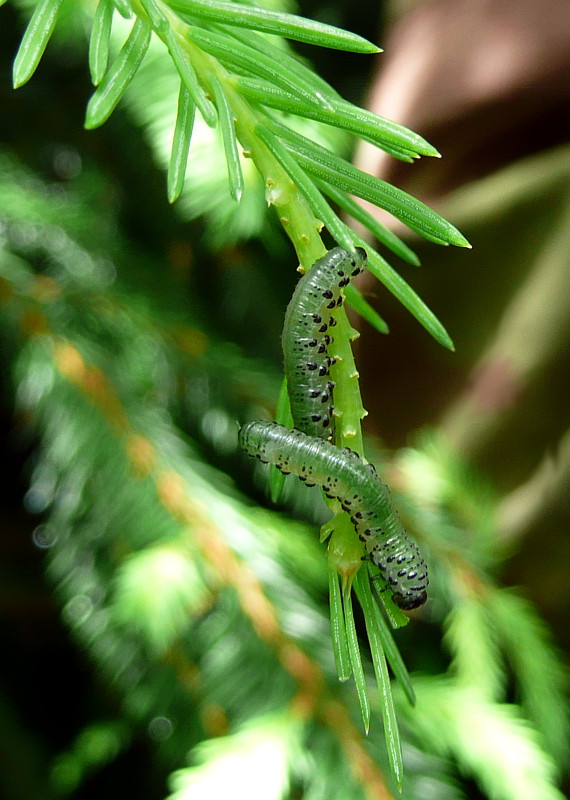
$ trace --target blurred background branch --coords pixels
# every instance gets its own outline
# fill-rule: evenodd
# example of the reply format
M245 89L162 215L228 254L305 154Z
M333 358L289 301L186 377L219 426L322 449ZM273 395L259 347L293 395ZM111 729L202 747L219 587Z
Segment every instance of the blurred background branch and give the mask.
M565 4L556 0L489 3L431 1L389 4L385 54L369 89L369 107L419 130L438 146L444 157L442 166L424 160L411 168L389 159L363 142L357 147L356 164L419 195L457 223L475 247L466 258L457 259L452 251L432 253L419 242L416 249L424 267L414 284L437 313L442 307L456 345L455 361L418 343L398 309L387 310L385 297L380 296L382 312L400 341L400 361L391 360L382 343L383 383L400 386L397 401L374 391L374 376L363 374L371 427L393 446L402 445L412 430L428 422L449 445L492 478L503 497L497 508L498 533L517 552L506 571L511 579L526 584L558 623L561 638L569 645L565 624L570 609L566 577L570 485L566 476L570 341L568 209L570 168L568 105L570 97L570 21ZM365 337L360 344L365 365L378 356L378 347ZM422 420L411 401L420 392L424 399ZM387 223L381 211L368 210Z

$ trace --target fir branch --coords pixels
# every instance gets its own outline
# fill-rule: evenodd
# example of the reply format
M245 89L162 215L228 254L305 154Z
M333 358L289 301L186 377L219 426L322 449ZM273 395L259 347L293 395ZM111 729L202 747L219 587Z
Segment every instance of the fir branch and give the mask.
M325 148L294 132L281 123L274 121L272 125L273 130L281 137L286 147L295 155L299 162L311 174L384 209L425 238L438 244L451 244L463 247L471 246L456 228L422 203L401 190L377 178L367 175Z
M125 691L130 691L133 660L141 655L126 655L124 633L136 634L159 655L169 643L168 659L175 655L181 666L181 679L170 701L161 692L161 703L181 705L177 693L184 693L186 656L179 652L182 620L179 610L191 600L184 577L172 589L171 599L156 597L157 580L163 571L154 555L166 554L170 565L172 542L193 543L223 582L234 587L241 611L252 621L254 634L266 642L282 668L276 673L272 666L272 679L279 691L267 693L268 681L255 684L266 699L290 693L290 687L280 676L288 675L297 685L303 708L315 708L319 698L330 694L322 669L293 641L284 634L273 607L251 569L237 559L202 506L192 498L197 490L203 499L212 491L189 467L188 456L175 436L147 405L140 409L132 397L127 410L111 381L100 367L86 361L77 348L59 335L53 337L53 352L47 345L53 298L66 297L61 291L43 302L42 343L32 340L28 352L31 362L20 361L23 383L29 374L37 390L37 370L48 380L35 395L22 384L21 400L34 410L39 427L45 428L44 447L47 467L60 469L63 497L67 496L66 481L80 480L82 501L80 505L54 501L51 524L60 532L78 523L77 514L95 501L90 523L84 516L81 524L102 526L112 548L107 552L122 565L112 602L108 603L94 572L87 582L85 571L72 570L64 557L69 543L65 536L52 549L51 574L65 600L64 616L77 635ZM238 517L235 505L229 502L222 513L226 534L243 549L242 527L253 530L250 516ZM34 282L22 283L17 303L37 306ZM367 758L358 736L352 730L349 750L356 764ZM235 675L244 674L245 665L218 661ZM139 708L133 695L132 713L136 719L149 713L147 704ZM382 777L371 763L365 779L372 785ZM286 597L286 607L293 609L300 596L297 588ZM121 375L122 392L128 391L130 375L115 364ZM154 570L152 607L148 608L149 569ZM169 625L161 632L155 622L167 612L171 617ZM83 482L95 465L98 484L91 487ZM68 327L69 317L55 312L52 322ZM174 562L186 574L187 564L179 549ZM331 733L342 742L347 736L346 728L331 728ZM107 624L113 621L115 644L110 648ZM140 337L121 337L123 349ZM229 708L236 703L235 689L226 700ZM261 556L245 548L255 565ZM36 495L40 496L41 473L38 469ZM89 340L82 336L82 347L93 350ZM283 581L278 594L281 603L285 601ZM153 608L159 600L163 611L157 616ZM113 503L105 501L107 490L113 491ZM133 555L143 543L148 552ZM363 778L355 767L353 776L357 782ZM216 686L225 686L226 682L212 678ZM133 626L137 611L144 617ZM94 348L100 359L104 351ZM44 368L50 361L55 370ZM248 694L240 702L252 701Z
M193 754L193 759L198 761L197 765L179 770L171 776L172 794L168 795L169 800L205 800L225 794L229 781L234 797L250 800L280 800L285 797L289 786L290 765L298 758L301 749L299 720L289 715L258 720L231 736L211 740L200 745ZM255 780L250 779L255 774Z
M481 597L474 595L463 596L454 606L445 622L446 630L444 640L453 657L451 669L459 684L478 689L489 700L502 700L506 677L500 654L497 636L488 617L485 601L486 593Z
M540 732L545 747L562 770L567 766L569 749L570 715L567 698L569 677L544 623L537 615L535 610L529 602L508 590L496 589L486 596L486 606L490 619L489 624L494 626L515 676L518 698L529 718Z
M490 702L476 689L444 679L425 678L416 681L417 703L412 719L403 705L401 710L407 715L420 737L424 737L438 753L453 753L464 773L475 778L489 797L498 800L562 800L563 796L553 783L554 764L540 748L537 734L522 717L517 706Z
M34 412L44 448L28 498L38 508L52 504L52 515L44 531L52 574L70 627L123 691L133 719L147 723L157 697L185 711L197 700L189 701L188 676L200 671L179 643L184 636L176 615L189 598L170 597L173 623L160 641L152 609L145 623L130 631L134 607L144 608L144 592L131 606L131 614L121 617L117 605L109 602L108 570L114 575L142 547L168 549L173 539L188 548L196 528L200 548L196 563L203 568L213 597L223 593L223 606L236 599L234 620L217 607L211 618L198 619L194 625L211 644L222 628L240 642L262 641L268 685L291 706L311 715L328 715L327 735L343 748L358 786L385 793L379 770L347 721L350 699L341 706L326 664L314 655L327 651L322 639L289 635L296 617L323 629L323 615L310 616L310 603L292 606L303 587L283 579L269 581L276 568L263 534L279 525L276 517L254 517L248 508L237 515L231 501L211 517L192 494L204 478L161 406L149 413L149 392L131 381L149 340L141 337L140 317L121 313L119 326L108 308L119 308L110 293L84 294L97 281L90 275L80 284L57 280L50 275L34 275L12 254L3 252L3 327L24 334L29 341L18 361L19 399ZM490 796L560 796L553 787L552 766L540 751L539 742L517 708L491 702L479 692L466 696L458 680L451 692L442 691L421 717L434 716L424 734L422 747L436 741L484 785ZM549 720L540 715L554 710L551 747L563 761L563 749L555 737L565 738L564 679L556 657L534 616L516 602L501 611L502 598L494 598L489 620L495 619L525 708L548 743ZM8 237L23 220L42 226L37 246L47 253L53 236L48 224L60 222L84 232L84 239L93 241L102 226L92 224L94 217L62 193L33 192L29 181L26 186L3 191L2 215L12 223L6 227ZM421 472L418 494L437 483L434 497L477 532L485 526L489 508L452 462L445 462L457 485L431 461L432 472ZM199 675L210 699L225 691L224 718L232 720L264 699L249 686L241 687L235 675L247 674L248 654L241 650L237 661L224 661L215 677L223 688L213 689L207 674ZM60 251L94 265L97 259L80 248L63 228L58 227ZM161 653L169 642L172 646L147 682L138 677L150 663L144 645L150 643ZM161 347L151 349L153 371L164 346L161 324L154 329ZM64 270L62 254L48 261L51 270ZM98 341L102 329L116 348L109 351ZM466 564L477 553L475 542L462 554ZM194 640L190 644L207 659L216 660ZM514 640L519 615L523 619L520 643ZM118 581L115 600L128 598ZM465 675L466 649L462 650L460 672ZM147 360L140 367L146 378L152 364ZM230 547L224 547L228 531L235 531ZM461 627L470 625L471 613L464 614ZM13 167L3 162L3 174L12 175ZM544 684L551 671L555 678L552 688ZM480 619L475 619L480 638L485 638ZM530 666L525 665L529 652L537 656ZM120 486L129 487L118 505ZM176 682L169 672L176 658ZM251 559L253 569L241 569ZM86 536L96 529L100 538ZM523 776L511 778L517 768ZM323 701L318 712L312 704Z
M380 204L427 238L437 242L469 246L456 229L432 211L395 188L364 175L330 153L283 127L277 130L300 163L293 170L291 160L283 170L284 154L279 169L257 140L256 132L262 119L248 103L306 115L380 144L397 157L435 156L438 152L415 133L343 101L329 85L285 52L279 71L275 69L273 49L254 30L307 37L316 43L354 48L363 53L377 49L357 37L294 16L213 0L167 4L143 0L144 17L139 17L116 63L106 75L89 104L86 125L91 128L101 124L112 111L136 73L148 44L148 24L162 38L192 99L209 125L215 125L215 113L206 95L211 89L211 74L218 89L216 104L235 116L237 136L253 160L271 194L270 203L279 205L279 216L304 265L309 266L322 252L309 211L324 222L339 242L350 248L350 242L313 181L319 180ZM102 77L108 26L108 13L103 5L94 28L92 72L97 83ZM360 212L358 218L397 249L397 240L384 232L366 212ZM179 164L175 184L171 173L169 180L169 195L172 199L181 193L182 171ZM235 142L227 151L229 175L238 177ZM286 175L303 187L304 200L286 188ZM450 341L435 330L424 313L424 324L442 343ZM241 197L242 191L232 177L233 194ZM183 150L187 150L190 135L187 131ZM404 248L399 251L404 258L411 257ZM242 76L236 84L232 71ZM200 22L211 25L209 30L200 26ZM170 160L172 170L178 162ZM344 204L349 200L343 190Z
M106 60L105 19L101 16L93 45L92 72L99 86L88 107L87 127L102 124L144 68L140 66L149 46L151 27L163 41L188 94L208 124L225 123L225 151L230 163L230 185L237 200L247 191L247 174L242 182L235 135L258 169L269 203L278 209L278 215L304 266L309 266L325 250L320 235L321 221L347 247L359 240L338 221L319 191L329 185L341 206L347 206L349 191L382 205L422 235L435 242L469 246L454 227L409 196L358 171L330 151L293 132L265 108L294 113L349 131L380 144L394 156L408 160L419 154L437 154L415 134L346 105L330 87L289 55L284 69L276 69L265 42L250 28L313 38L319 44L334 40L334 32L247 6L203 0L165 4L148 0L135 4L135 19L130 37L109 72L103 77ZM146 415L132 398L128 409L115 389L108 365L97 365L97 346L84 331L76 340L63 335L44 337L53 349L54 360L48 369L69 385L52 389L63 393L66 408L73 406L71 398L80 393L90 411L98 407L105 424L89 430L91 437L81 439L81 426L90 416L78 410L66 431L73 444L96 445L95 457L108 460L109 476L114 468L139 501L131 505L157 519L156 528L165 539L182 528L193 531L201 565L207 564L221 584L232 588L238 598L240 612L279 664L285 681L290 681L311 706L320 696L326 682L321 666L285 634L279 603L267 595L261 580L223 536L227 528L255 536L255 526L244 521L243 512L206 487L219 516L211 517L204 509L192 485L205 486L187 464L178 435L168 425L152 429L159 416ZM344 355L338 369L339 396L342 400L341 439L354 438L361 452L360 420L364 414L349 345L352 330L343 316L337 345ZM379 255L370 254L372 268L442 345L453 347L446 331L408 286ZM175 583L172 596L165 598L173 627L158 632L151 608L138 636L161 652L179 636L182 628L180 609L194 600ZM31 24L15 71L21 84L30 77L37 65L55 24L54 2L39 5L47 13L45 31L39 36ZM192 130L189 99L185 94L169 185L169 197L176 197L181 191ZM55 458L62 445L57 430L56 396L48 386L37 407ZM117 598L124 617L117 610L115 620L126 626L147 598L129 594L129 570L126 566L118 582ZM72 623L97 639L94 620L85 625L85 611L68 587L69 602L66 613ZM141 471L156 493L158 508L134 489L125 474L130 469ZM357 668L360 699L367 725L365 676L360 664L353 622L350 628L353 661ZM374 659L380 676L381 691L387 692L387 674L374 633ZM484 774L476 752L464 753L455 747L459 760ZM74 451L78 475L87 482L88 460ZM106 451L96 438L109 433L119 454ZM131 560L132 573L148 573L153 564ZM34 308L43 327L49 332L49 310ZM246 30L227 34L226 25L245 25ZM394 749L391 757L399 779L400 762ZM368 46L347 35L345 45ZM117 4L125 16L130 16L129 3ZM194 24L199 16L213 23L203 27ZM264 138L268 123L273 126L273 139ZM191 18L174 12L190 7ZM344 599L351 619L350 592ZM371 226L371 218L361 214L360 219ZM158 546L155 536L144 544ZM383 234L385 240L398 247L394 239ZM393 729L394 718L383 707ZM127 541L126 552L134 545Z
M202 577L194 564L192 551L176 542L149 547L127 557L117 570L113 595L113 617L131 631L138 632L154 653L161 655L186 632L189 618L193 618L203 613L209 601L209 593ZM145 447L144 441L131 442L131 447Z

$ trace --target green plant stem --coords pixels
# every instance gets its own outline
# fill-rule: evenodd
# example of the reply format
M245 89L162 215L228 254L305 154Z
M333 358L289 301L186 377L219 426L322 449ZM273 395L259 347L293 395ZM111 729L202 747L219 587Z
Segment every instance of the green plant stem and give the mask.
M191 42L186 34L188 26L166 7L162 8L180 48L190 61L203 88L213 97L212 76L216 78L222 88L235 120L236 133L245 154L252 158L265 183L268 203L276 206L281 223L296 249L301 264L307 268L325 253L326 249L319 234L320 226L304 198L293 183L290 177L254 132L262 118L251 107L235 87L235 82L226 70L218 61Z

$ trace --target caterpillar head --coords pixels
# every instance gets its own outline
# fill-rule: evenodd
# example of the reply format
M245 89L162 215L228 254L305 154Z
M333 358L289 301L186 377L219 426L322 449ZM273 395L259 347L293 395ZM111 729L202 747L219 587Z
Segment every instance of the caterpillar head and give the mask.
M397 592L393 593L392 598L395 604L402 610L412 610L418 608L426 602L427 598L427 592L423 590L421 591L409 592L405 593Z

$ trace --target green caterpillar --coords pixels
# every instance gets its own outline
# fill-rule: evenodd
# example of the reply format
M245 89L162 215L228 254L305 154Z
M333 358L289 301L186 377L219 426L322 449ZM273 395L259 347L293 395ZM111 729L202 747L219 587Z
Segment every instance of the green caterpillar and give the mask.
M333 415L333 398L334 384L330 379L330 368L334 361L329 355L328 349L333 340L329 332L337 322L331 315L332 310L343 303L341 291L351 279L362 271L366 262L366 251L358 246L355 253L351 253L337 246L315 262L298 283L286 311L282 339L285 373L294 425L306 434L332 440L334 430Z
M339 499L343 509L351 515L351 520L373 563L377 566L391 591L395 604L406 611L416 608L426 602L428 579L427 568L416 545L410 539L400 522L393 506L387 486L381 481L372 465L366 463L354 452L346 448L341 450L325 439L307 435L296 429L290 430L274 422L270 423L255 421L244 426L239 433L239 444L247 454L274 465L286 474L293 473L308 485L320 485L329 498Z

